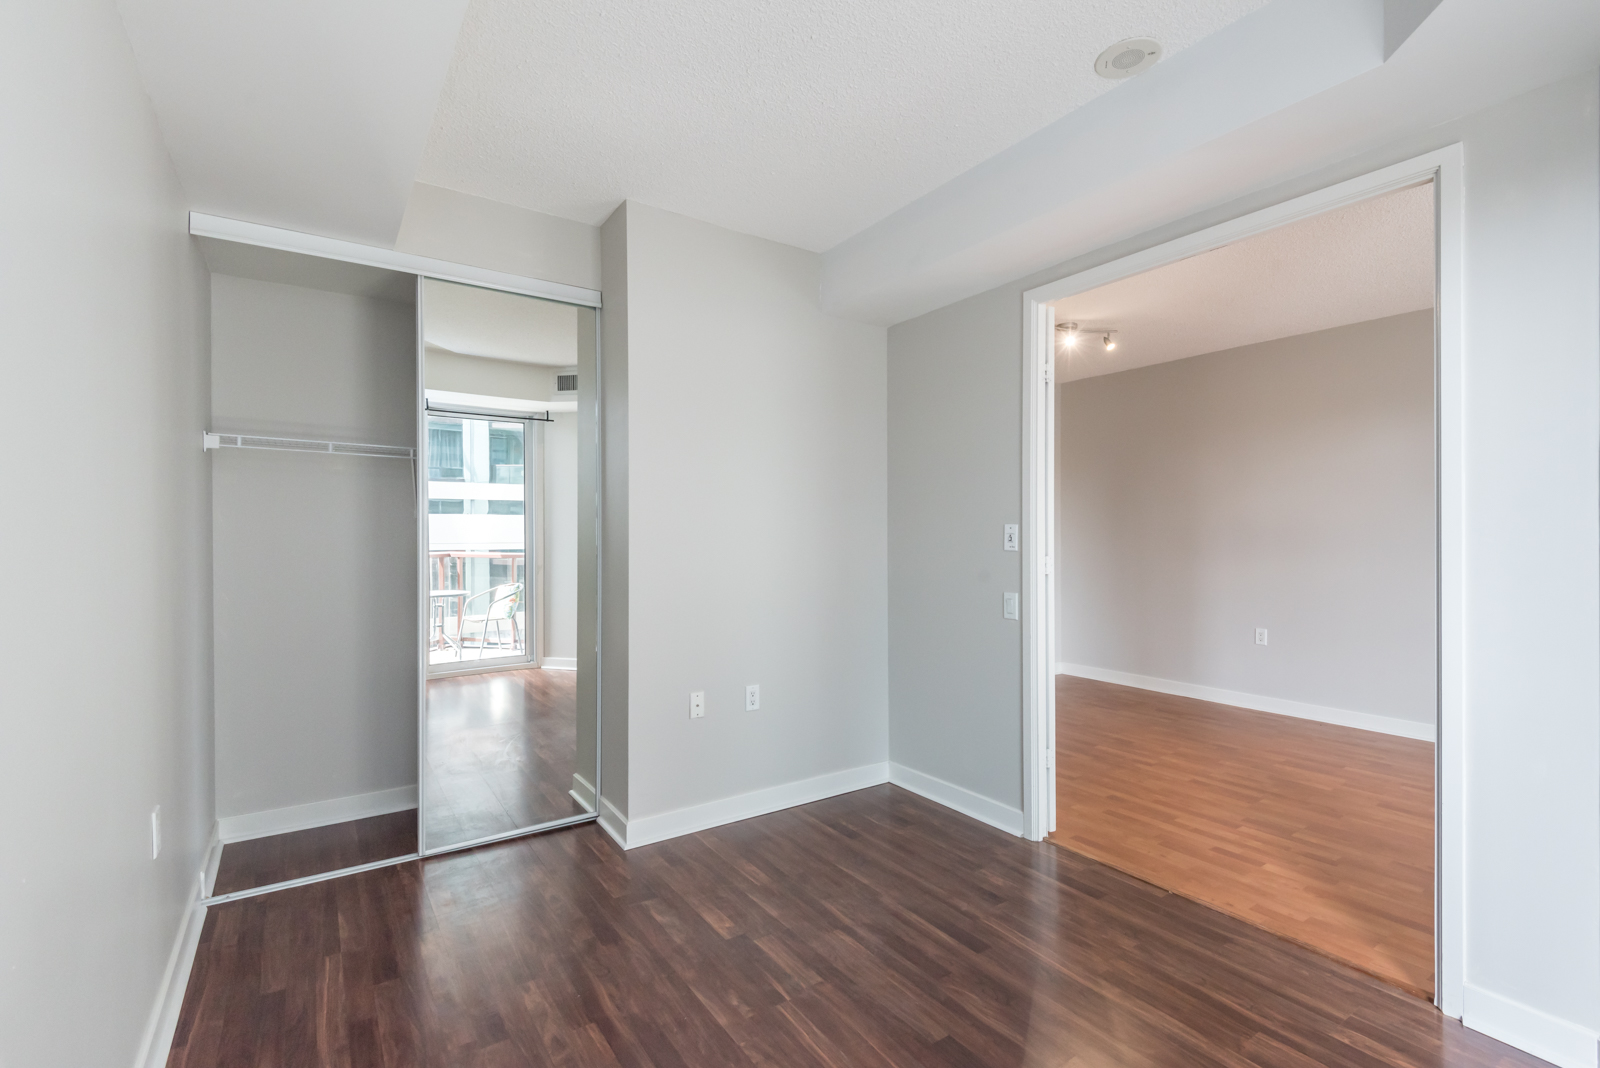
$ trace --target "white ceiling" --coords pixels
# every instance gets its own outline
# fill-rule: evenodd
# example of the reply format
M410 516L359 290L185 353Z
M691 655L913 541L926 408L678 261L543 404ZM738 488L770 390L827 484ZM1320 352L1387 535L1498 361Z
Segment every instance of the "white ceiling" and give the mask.
M118 0L118 7L169 150L194 210L386 247L397 235L467 0L278 0L239 3L220 0Z
M425 344L462 354L554 367L568 367L576 364L579 309L573 305L426 278L423 293L423 327Z
M1446 142L1449 121L1600 62L1600 4L1590 0L1443 0L1389 59L1391 14L1421 17L1434 0L921 0L917 3L577 0L301 0L241 4L200 0L116 0L178 173L196 210L389 247L418 181L593 224L627 198L824 253L823 306L847 318L891 324L1008 281L1236 203L1402 140ZM1165 41L1167 57L1140 77L1113 84L1092 74L1092 59L1107 43L1138 34Z
M824 250L1119 84L1094 75L1092 61L1101 50L1124 37L1154 36L1172 55L1266 3L1261 0L930 0L912 4L835 0L786 4L725 0L600 0L588 3L528 3L523 0L472 0L418 176L424 182L588 223L600 223L624 197L814 251Z
M1417 11L1407 0L1386 0L1382 5L1341 0L1276 0L884 219L825 254L822 285L825 308L849 318L891 325L1020 278L1084 257L1084 263L1177 235L1197 217L1216 222L1310 190L1307 175L1349 177L1366 153L1392 163L1394 144L1418 145L1417 153L1461 138L1452 122L1545 84L1593 70L1600 61L1600 4L1592 0L1446 0L1385 60L1385 15Z
M1056 302L1057 322L1079 322L1082 335L1074 348L1058 348L1058 379L1070 381L1433 307L1435 280L1432 184L1407 189L1319 215ZM1116 350L1105 351L1101 331L1115 329Z

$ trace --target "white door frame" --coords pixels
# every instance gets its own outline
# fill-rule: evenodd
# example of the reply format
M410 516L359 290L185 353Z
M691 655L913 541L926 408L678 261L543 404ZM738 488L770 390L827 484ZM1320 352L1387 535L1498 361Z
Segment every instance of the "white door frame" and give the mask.
M1055 659L1052 554L1054 543L1054 359L1052 302L1324 212L1430 180L1435 183L1436 286L1435 325L1438 664L1435 801L1436 809L1435 908L1436 1002L1446 1015L1460 1017L1463 981L1464 773L1463 720L1464 669L1463 382L1463 153L1458 143L1080 272L1025 292L1022 365L1024 417L1023 496L1024 608L1023 615L1024 837L1040 841L1054 825L1054 691Z

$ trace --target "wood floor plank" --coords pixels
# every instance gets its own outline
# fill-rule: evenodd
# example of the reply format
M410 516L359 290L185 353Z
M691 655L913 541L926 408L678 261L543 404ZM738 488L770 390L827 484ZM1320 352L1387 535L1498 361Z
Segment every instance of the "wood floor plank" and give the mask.
M1433 744L1069 676L1057 677L1057 828L1050 841L1318 950L1426 998L1433 992Z
M593 824L210 908L171 1056L169 1068L443 1068L461 1065L632 1068L937 1068L945 1066L1184 1068L1531 1068L1542 1063L1443 1017L1430 1005L1376 979L1237 919L1062 848L1022 841L887 785L623 853Z

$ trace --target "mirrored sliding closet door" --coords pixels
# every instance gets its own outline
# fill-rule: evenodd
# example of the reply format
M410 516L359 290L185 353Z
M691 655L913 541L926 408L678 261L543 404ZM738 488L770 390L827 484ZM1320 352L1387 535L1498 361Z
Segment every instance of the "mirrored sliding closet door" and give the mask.
M432 853L594 817L598 775L597 360L595 309L433 279L421 283L420 446L422 677L420 764L422 853Z

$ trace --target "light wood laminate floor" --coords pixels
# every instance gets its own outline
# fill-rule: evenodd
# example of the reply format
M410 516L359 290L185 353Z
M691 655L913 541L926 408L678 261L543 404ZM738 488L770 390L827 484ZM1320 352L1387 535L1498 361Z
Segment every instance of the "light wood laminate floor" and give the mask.
M1433 992L1434 746L1430 743L1248 710L1068 676L1057 677L1057 844L1334 957L1422 997Z

